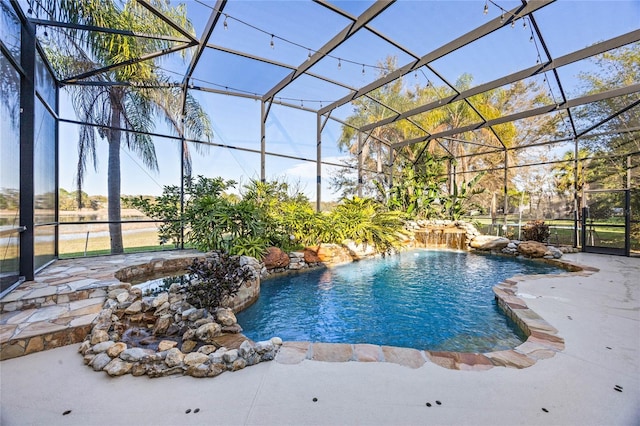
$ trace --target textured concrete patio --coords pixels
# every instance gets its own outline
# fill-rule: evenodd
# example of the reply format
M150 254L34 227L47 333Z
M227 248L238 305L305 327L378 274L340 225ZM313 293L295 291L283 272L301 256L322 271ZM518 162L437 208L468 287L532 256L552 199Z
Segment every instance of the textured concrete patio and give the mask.
M443 368L433 362L424 362L414 368L403 363L382 362L329 362L330 356L342 361L344 350L352 352L351 358L380 356L375 348L358 345L331 353L330 348L316 345L295 363L270 362L210 379L196 379L183 376L152 379L128 376L113 378L95 372L84 365L75 344L0 362L2 424L426 424L540 424L640 425L640 263L640 259L581 254L566 255L570 261L599 268L599 272L589 275L577 274L560 278L542 277L518 282L517 296L556 329L565 341L564 349L528 368L493 368L487 371L460 371ZM314 361L316 352L326 361Z

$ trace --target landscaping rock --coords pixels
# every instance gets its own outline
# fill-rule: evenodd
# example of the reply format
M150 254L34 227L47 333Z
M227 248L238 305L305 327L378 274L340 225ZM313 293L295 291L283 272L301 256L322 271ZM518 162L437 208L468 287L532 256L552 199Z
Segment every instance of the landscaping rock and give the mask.
M221 334L221 328L220 324L216 323L209 323L201 326L197 329L195 334L197 339L205 343L214 343L214 339Z
M320 259L317 254L317 250L315 250L311 248L305 248L303 251L304 257L304 261L308 264L316 264L320 262Z
M166 314L157 319L153 329L153 334L156 335L162 335L166 334L169 328L172 323L172 315L168 314Z
M493 250L501 250L506 247L510 243L509 239L502 237L486 235L478 235L473 238L470 243L470 247L480 250L484 250L488 251Z
M162 340L158 345L158 350L164 352L176 347L177 346L177 342L176 341L166 340Z
M535 241L523 241L518 246L518 252L526 257L533 258L540 258L544 257L548 250L547 246L543 243Z
M264 257L263 262L267 270L278 268L284 268L288 266L290 262L289 255L279 248L275 247L269 247L267 250L267 255Z
M166 365L170 367L174 367L179 365L183 362L184 358L184 354L177 348L173 348L169 350L168 349L167 354L165 360Z
M109 336L106 330L99 329L98 330L94 330L91 336L91 340L90 341L92 345L95 345L99 343L105 342L109 340Z
M321 244L318 249L316 253L319 259L319 262L331 266L346 263L352 262L353 260L347 249L340 245L334 244Z
M201 364L207 362L209 359L207 355L197 352L193 352L186 355L185 356L183 360L183 363L188 366L193 366Z
M98 354L96 353L106 352L109 348L115 344L115 342L113 341L104 341L106 342L102 342L95 345L91 348L92 352Z
M227 308L219 308L216 312L216 321L220 324L224 326L230 326L237 323L237 320L232 310Z
M124 361L134 362L139 361L146 356L154 354L154 351L146 349L138 348L129 348L122 352L118 357Z
M118 342L108 348L106 352L110 357L114 358L119 356L123 351L127 349L127 345L122 342Z
M107 355L107 354L103 352L95 356L89 364L95 371L100 371L104 369L111 361L112 358Z
M552 258L557 259L561 258L563 254L563 253L560 249L553 246L548 246L547 248L549 253L551 254Z
M111 376L120 376L125 374L129 372L133 366L133 364L129 362L123 361L118 358L114 358L105 366L104 370Z
M125 311L125 314L130 315L140 313L142 310L142 302L141 300L137 300L127 307Z
M182 352L187 353L191 352L196 347L197 343L196 341L192 340L185 340L181 346L181 348Z
M191 305L180 285L172 285L168 292L163 292L156 296L144 296L142 291L127 284L110 287L108 297L94 322L91 331L79 348L85 364L98 371L104 371L113 377L129 373L136 376L162 377L172 374L188 374L197 377L213 377L225 371L237 370L256 363L274 358L279 347L272 344L273 350L268 347L262 348L267 351L262 356L255 351L253 343L240 334L242 329L237 323L234 311L252 303L259 295L259 276L262 266L256 259L240 256L240 262L252 272L254 279L245 280L236 296L226 299L224 307L213 312ZM121 277L137 276L151 272L145 267L132 267L121 273ZM292 256L298 264L303 257L301 252ZM144 347L157 344L157 351ZM242 346L242 357L238 355L238 349ZM156 259L154 266L165 261ZM216 350L219 346L226 346L232 350L224 348ZM210 253L212 259L219 255ZM175 270L185 269L186 264Z

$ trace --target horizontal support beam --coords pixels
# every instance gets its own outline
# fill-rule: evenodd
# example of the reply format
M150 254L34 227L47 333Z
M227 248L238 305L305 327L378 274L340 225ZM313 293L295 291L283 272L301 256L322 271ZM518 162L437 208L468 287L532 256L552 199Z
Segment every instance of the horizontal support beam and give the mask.
M154 39L177 42L190 42L190 39L173 37L171 36L143 33L134 31L102 27L89 25L70 23L65 22L31 18L30 21L37 25L43 26L63 28L75 30L79 30L121 35L134 37Z

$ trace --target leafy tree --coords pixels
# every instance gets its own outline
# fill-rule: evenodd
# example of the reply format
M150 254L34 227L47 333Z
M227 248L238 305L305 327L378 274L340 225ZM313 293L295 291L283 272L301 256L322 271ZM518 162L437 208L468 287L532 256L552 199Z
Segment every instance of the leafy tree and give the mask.
M164 186L162 195L152 200L142 196L125 198L126 203L142 211L148 216L161 221L158 234L161 243L171 242L178 247L181 241L183 225L186 232L185 238L187 243L202 251L217 250L239 255L247 255L260 258L264 252L269 241L264 237L266 227L264 210L252 201L230 197L225 193L236 185L236 181L198 176L197 178L185 177L184 186L184 211L181 211L181 201L180 188L172 185Z
M144 87L165 85L169 79L163 75L155 59L130 63L88 78L103 85L92 86L67 86L72 94L73 106L80 121L100 126L97 131L91 126L82 126L79 133L77 174L78 194L82 193L83 180L89 163L97 167L96 148L96 136L108 141L108 218L112 253L122 253L121 204L120 150L124 147L139 156L145 166L152 170L158 169L155 149L152 138L148 133L154 128L156 115L162 117L173 132L193 139L211 138L213 134L208 116L194 98L188 94L183 118L180 88L150 89ZM57 36L48 50L50 61L58 73L64 78L109 65L117 64L138 58L144 54L170 48L174 43L166 38L148 38L96 31L82 31L69 29ZM136 1L128 0L121 2L114 0L95 1L49 0L37 5L55 19L77 24L128 30L141 34L152 34L177 37L180 33L151 14ZM152 5L182 27L193 33L183 4L172 8L167 0L152 0ZM186 149L186 173L190 173L189 157Z
M544 137L550 138L558 134L559 116L539 116L469 132L452 135L448 138L404 146L398 150L394 167L394 185L415 186L415 182L409 184L406 179L420 179L425 168L433 167L433 157L444 159L438 166L444 181L440 183L452 194L461 187L451 178L453 167L465 184L472 181L488 191L475 191L470 197L470 202L488 204L493 192L501 192L504 185L504 173L486 173L476 180L474 170L501 168L504 164L506 154L509 165L513 165L519 162L518 156L523 150L501 150L540 141ZM373 134L393 143L424 135L424 131L435 133L454 129L542 105L550 104L551 100L540 85L533 81L519 81L508 86L476 95L465 101L455 101L415 116L410 119L425 131L420 130L408 120L398 120L385 126L374 129ZM399 79L375 91L372 95L397 111L405 111L418 106L434 102L455 94L450 87L429 82L425 85L416 84L411 88ZM358 150L356 131L351 126L357 127L383 119L394 113L389 108L385 108L368 98L364 97L353 101L354 112L346 121L350 126L344 126L339 145L354 156ZM388 185L387 177L380 174L377 150L368 148L377 146L369 141L362 150L365 179L362 194L389 196ZM355 194L358 187L353 170L357 164L357 158L352 157L344 163L350 166L332 177L332 187L342 190L343 195ZM469 74L462 74L454 85L458 93L473 87L473 77ZM386 63L388 68L394 70L395 60L389 58ZM516 170L510 169L507 178L512 181L516 174ZM409 188L407 196L414 197L414 205L418 197ZM437 197L434 193L432 199L441 199L441 190ZM412 177L406 171L414 168Z

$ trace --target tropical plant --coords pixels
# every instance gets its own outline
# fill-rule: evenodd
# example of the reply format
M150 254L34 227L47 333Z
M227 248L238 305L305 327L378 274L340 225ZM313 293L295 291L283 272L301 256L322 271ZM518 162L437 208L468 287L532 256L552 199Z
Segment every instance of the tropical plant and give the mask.
M187 301L197 308L206 309L213 314L228 298L237 294L243 283L253 278L253 272L250 267L240 265L240 256L230 256L224 253L220 253L215 256L201 260L195 259L188 269L190 276L190 282L184 289Z
M213 134L208 116L194 98L188 93L182 106L181 88L167 86L168 78L162 74L156 60L137 60L143 55L176 47L170 37L178 38L182 34L166 21L159 19L138 2L131 0L123 1L121 8L115 0L94 1L48 0L35 5L54 19L75 24L124 30L139 34L154 34L164 36L155 38L126 35L116 32L84 31L73 29L57 32L47 51L51 63L61 79L83 79L95 84L66 86L71 92L73 105L79 120L90 125L80 127L79 133L77 175L78 194L82 194L82 185L89 162L96 168L96 136L108 141L108 218L112 253L122 253L120 151L125 148L139 156L145 166L154 171L158 170L155 148L149 132L155 127L155 116L163 117L170 130L183 137L210 140ZM172 8L167 0L152 0L151 5L187 31L194 33L183 4ZM185 155L185 174L190 173L189 151L184 149ZM104 72L92 72L101 68Z
M318 242L316 228L318 215L313 209L310 202L297 185L291 185L285 181L277 180L262 182L254 179L244 186L243 199L255 203L264 213L263 219L264 225L264 238L271 245L279 247L286 251L298 249L305 245L310 245Z
M453 185L453 193L446 198L444 204L444 211L447 217L452 220L458 220L469 212L470 208L474 206L471 202L471 197L472 197L485 191L485 188L476 188L478 181L483 178L483 173L480 173L468 182L464 181L459 185Z
M354 197L350 198L344 198L341 202L327 218L334 227L321 227L325 230L322 241L327 242L341 243L345 240L352 240L358 244L371 245L380 253L385 253L390 249L399 246L405 231L401 212L387 210L383 204L371 198Z
M247 235L249 236L239 237L235 238L232 245L231 244L230 254L241 256L249 256L258 259L262 259L267 252L267 247L268 243L263 237Z
M446 193L445 188L446 178L442 173L444 160L433 157L429 153L425 153L423 162L419 168L407 164L402 168L400 177L391 189L387 198L388 207L392 210L399 210L406 213L408 217L417 218L441 218L441 205Z

